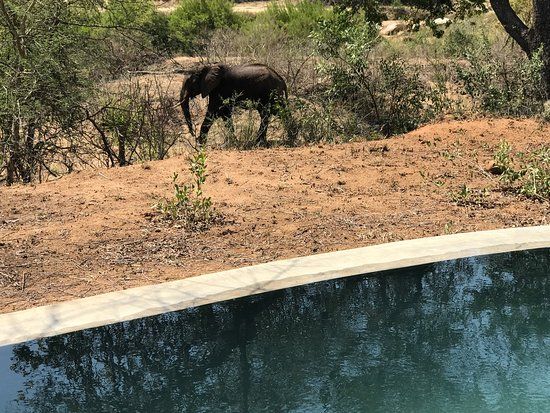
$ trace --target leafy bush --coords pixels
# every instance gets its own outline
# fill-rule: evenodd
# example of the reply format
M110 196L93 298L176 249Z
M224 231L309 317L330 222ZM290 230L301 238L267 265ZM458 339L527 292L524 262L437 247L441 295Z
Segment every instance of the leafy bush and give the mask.
M468 21L466 22L459 22L454 24L447 30L441 40L443 51L445 55L463 59L467 53L481 43L486 44L489 42L488 38L483 31L478 30L476 25L480 22Z
M457 79L463 90L471 99L475 109L484 113L508 116L531 116L541 112L543 103L546 99L541 70L543 65L540 51L534 54L530 60L521 53L514 51L505 51L493 52L490 43L486 40L464 50L464 57L467 61L467 65L456 65Z
M181 0L176 10L169 15L169 28L170 36L178 42L179 49L184 52L193 54L203 49L207 40L214 29L239 26L240 21L239 16L233 12L233 2L229 0Z
M289 109L289 115L283 123L289 137L288 144L294 145L299 144L308 144L322 142L328 142L332 143L349 141L356 137L378 139L379 135L357 117L355 113L349 110L339 102L328 99L323 99L324 95L312 96L308 99L295 97L290 100Z
M291 38L302 39L306 39L317 26L320 20L328 18L332 14L331 10L326 8L323 2L318 0L303 0L297 3L288 0L283 3L278 3L272 2L268 7L266 12L257 17L256 21L250 24L266 24L274 26L283 30Z
M372 24L356 22L350 25L350 16L346 12L337 14L334 18L322 22L317 30L311 35L323 60L320 64L320 71L328 77L330 83L325 93L329 99L338 101L361 120L387 135L411 130L434 114L434 110L427 110L430 102L431 88L420 78L420 69L395 55L384 56L376 53L379 42L378 27Z
M135 0L130 2L123 0L114 0L109 2L104 12L99 15L100 27L92 30L91 34L93 38L102 40L97 42L98 47L110 49L113 53L106 53L109 59L107 63L110 68L111 75L116 76L126 69L136 69L157 59L157 54L174 47L174 42L170 37L168 21L168 17L156 10L152 0Z

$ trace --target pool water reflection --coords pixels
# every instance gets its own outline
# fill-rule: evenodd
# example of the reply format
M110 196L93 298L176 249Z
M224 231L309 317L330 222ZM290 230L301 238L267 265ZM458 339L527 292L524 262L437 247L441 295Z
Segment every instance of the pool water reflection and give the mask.
M549 407L550 396L550 249L455 260L401 270L329 281L269 293L0 348L0 412L324 412L543 411Z

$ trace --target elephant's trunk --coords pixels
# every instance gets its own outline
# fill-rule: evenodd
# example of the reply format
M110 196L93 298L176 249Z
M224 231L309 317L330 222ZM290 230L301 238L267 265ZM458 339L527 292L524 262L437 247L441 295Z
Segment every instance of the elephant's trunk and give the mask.
M195 133L194 128L191 117L189 104L190 96L188 91L183 88L182 89L180 96L180 102L181 106L184 116L186 122L189 129L190 134L194 137L195 137Z

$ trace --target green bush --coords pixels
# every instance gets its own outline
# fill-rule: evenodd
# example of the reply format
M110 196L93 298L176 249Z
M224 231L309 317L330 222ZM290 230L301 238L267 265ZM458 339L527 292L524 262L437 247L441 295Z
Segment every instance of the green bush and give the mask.
M173 39L171 37L169 25L169 19L167 15L159 12L156 12L151 14L148 20L143 25L143 29L148 34L151 44L155 50L161 51L170 51L177 48L177 42Z
M316 29L320 20L328 18L331 14L331 10L326 8L323 2L318 0L303 0L297 3L294 3L287 0L283 3L278 3L272 2L268 7L265 13L261 14L252 24L266 24L274 26L281 29L292 38L303 39L307 38L314 29Z
M543 65L540 52L535 53L530 60L517 50L505 50L493 51L490 42L486 39L464 50L464 57L467 62L467 65L455 64L457 80L462 88L463 93L471 98L474 109L483 113L505 116L532 116L542 112L543 103L546 99L541 72Z
M203 49L209 37L213 30L228 27L234 27L240 25L240 19L238 15L233 12L233 2L229 0L181 0L176 10L169 15L169 28L170 36L177 41L179 49L184 52L193 54Z
M451 26L445 33L445 34L442 38L443 51L445 55L455 57L462 58L480 42L487 43L487 37L474 26L470 26L467 22L461 22Z
M283 119L283 124L288 137L287 145L309 144L323 142L333 143L350 141L357 137L369 139L379 139L380 135L374 131L357 117L357 114L347 108L339 102L327 99L322 95L311 96L311 99L297 98L291 99L289 103L289 116Z
M101 66L101 72L105 71L107 76L111 78L116 78L123 72L140 69L156 60L166 51L174 47L174 43L170 38L168 27L168 17L157 11L152 0L135 0L130 2L126 0L110 0L102 13L96 14L89 12L90 18L94 20L92 25L82 29L94 45L96 56L102 56L94 61L95 66Z
M387 135L411 130L434 115L434 110L430 106L431 87L420 78L420 68L393 54L385 56L376 52L380 41L377 25L357 22L350 24L350 16L346 13L342 13L322 22L317 30L311 35L323 60L320 64L320 71L328 77L329 83L325 93L330 100L338 101L359 119L368 123L374 129Z
M166 48L170 42L169 38L168 21L167 16L157 11L152 0L134 0L130 2L121 0L116 0L110 2L105 12L101 14L102 24L109 27L114 27L126 37L131 37L134 42L142 42L142 46L151 47L158 49Z
M93 84L91 76L96 66L93 46L78 25L52 24L61 21L87 22L81 15L78 1L68 2L61 0L53 0L45 3L33 2L23 5L16 2L6 2L7 10L0 20L0 180L10 184L19 181L27 183L42 177L41 171L46 170L54 176L53 168L49 167L51 160L56 158L58 153L65 151L64 135L79 122L81 113L78 109L92 92Z

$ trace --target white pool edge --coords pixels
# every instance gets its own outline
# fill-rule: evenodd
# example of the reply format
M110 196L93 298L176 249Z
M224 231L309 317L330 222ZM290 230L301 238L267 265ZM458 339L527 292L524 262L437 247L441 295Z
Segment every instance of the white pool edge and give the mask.
M215 273L207 274L159 284L139 287L0 315L0 346L19 343L34 339L115 323L235 298L332 279L473 256L543 248L550 248L550 225L456 234L402 241L278 261Z

